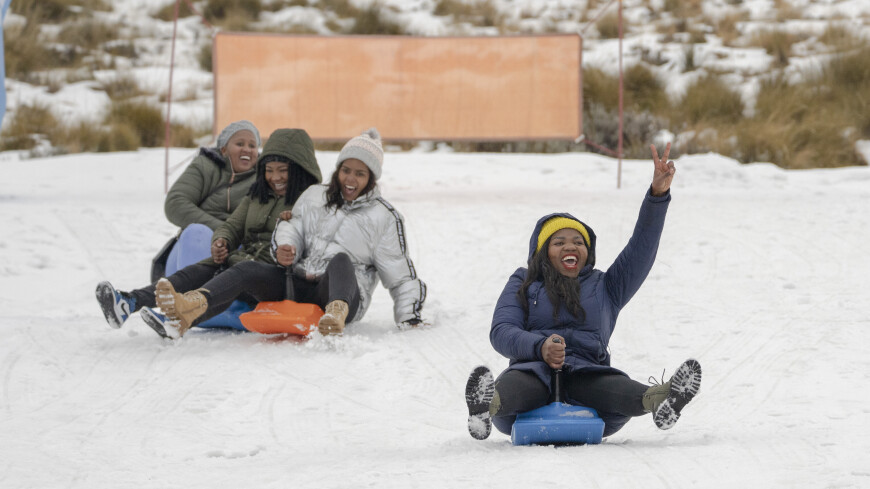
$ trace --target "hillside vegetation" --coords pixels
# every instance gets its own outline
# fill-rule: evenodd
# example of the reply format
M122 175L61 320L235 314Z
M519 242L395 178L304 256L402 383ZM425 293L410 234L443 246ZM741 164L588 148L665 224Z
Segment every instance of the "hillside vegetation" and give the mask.
M714 151L745 162L768 161L789 169L867 164L855 149L858 140L870 140L870 41L866 36L870 18L847 19L833 11L822 18L811 2L776 0L768 11L759 12L754 1L637 0L625 2L624 156L645 159L649 142L671 133L681 154ZM10 104L0 136L0 150L29 150L36 154L127 150L163 144L167 91L130 76L120 76L118 70L169 65L169 38L176 5L168 0L137 16L119 10L122 3L105 0L48 0L37 2L12 2L5 28L6 66ZM479 0L431 0L418 2L327 0L207 0L180 4L180 33L176 65L206 73L211 72L211 37L219 30L314 34L403 35L486 35L557 32L583 32L584 50L611 49L619 31L615 5L601 0L550 2ZM614 52L613 58L584 60L584 134L588 142L615 150L618 137L618 79ZM207 84L173 90L172 146L191 147L208 140L213 130L210 122L190 122L173 111L212 99L212 87ZM89 120L59 114L51 96L70 84L84 84L105 101L88 114ZM449 143L461 151L596 151L596 146L570 142ZM739 58L749 55L760 62L748 67ZM432 22L408 22L424 13ZM37 93L29 98L15 93Z

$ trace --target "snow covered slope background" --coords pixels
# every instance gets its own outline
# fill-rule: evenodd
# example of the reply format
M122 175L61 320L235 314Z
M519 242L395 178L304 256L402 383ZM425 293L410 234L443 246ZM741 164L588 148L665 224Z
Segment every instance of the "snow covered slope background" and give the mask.
M485 363L498 373L508 363L489 346L488 333L494 303L509 275L524 262L528 237L536 220L547 212L568 211L586 221L599 234L598 267L607 267L628 239L653 170L651 160L624 162L622 189L616 189L616 161L593 154L507 155L418 152L386 154L382 192L406 217L413 259L430 292L424 313L433 325L401 333L393 326L389 294L380 286L365 321L351 325L345 337L297 342L279 337L195 330L176 343L160 339L135 315L120 331L108 328L94 298L94 285L106 278L122 290L145 285L152 256L175 230L163 217L163 150L145 150L131 153L85 154L21 161L14 152L0 155L0 436L0 487L136 488L147 487L498 487L504 489L539 487L804 487L870 487L870 411L868 346L870 271L870 167L789 172L767 164L742 165L715 154L679 158L672 201L656 265L645 284L621 315L611 346L614 364L639 380L670 373L684 358L697 357L705 369L701 392L672 431L659 431L648 417L636 419L601 445L564 448L514 446L499 432L482 442L471 439L465 428L464 382L472 366ZM317 153L325 175L332 171L336 153ZM191 150L172 150L171 161L181 161Z

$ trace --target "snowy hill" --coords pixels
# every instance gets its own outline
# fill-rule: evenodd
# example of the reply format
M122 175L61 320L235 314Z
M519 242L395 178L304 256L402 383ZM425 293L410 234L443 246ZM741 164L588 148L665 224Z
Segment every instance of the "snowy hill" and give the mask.
M0 160L0 250L5 258L0 268L0 486L92 488L159 487L502 487L705 487L866 487L870 485L867 381L870 271L866 250L870 225L870 167L788 172L766 164L744 165L712 154L678 159L671 206L657 262L644 286L621 315L611 346L614 364L640 381L672 371L685 357L697 357L705 368L701 392L672 431L657 431L649 417L636 419L601 445L565 448L511 446L508 438L497 433L481 443L466 434L463 392L467 372L481 362L498 372L508 364L487 342L493 305L510 273L523 263L533 223L545 213L567 210L587 222L598 233L598 265L607 268L628 238L653 170L651 161L624 161L623 189L615 189L616 161L591 154L515 155L443 153L387 153L382 192L406 217L414 264L430 289L424 313L433 326L401 333L392 325L390 296L379 287L368 315L342 338L296 342L278 337L195 330L176 343L160 339L135 315L120 331L107 327L92 293L97 282L106 278L122 289L145 285L151 257L175 229L163 217L163 150L145 150L133 153L85 154L21 161L6 153ZM335 152L317 154L325 175L334 167ZM170 161L181 161L191 150L173 150Z
M763 79L779 73L795 82L825 63L839 48L823 42L828 28L863 45L870 36L870 3L866 0L705 0L627 0L622 3L625 21L624 66L644 65L662 82L668 97L676 101L695 81L711 73L722 77L731 89L737 91L746 107L744 116L752 115ZM263 8L257 20L213 27L194 14L178 20L170 120L189 129L202 145L221 128L213 128L214 104L214 78L201 64L201 58L210 59L211 40L217 32L235 27L258 32L283 32L328 35L347 34L357 20L344 11L364 11L373 5L381 21L399 26L404 34L418 36L480 36L552 33L580 33L583 38L583 67L614 74L618 71L619 42L612 31L616 25L606 19L616 16L616 3L584 0L256 0ZM8 112L2 123L6 137L19 109L45 108L65 127L80 123L108 128L106 118L113 106L123 101L142 102L166 114L174 22L155 18L172 0L114 0L95 10L85 8L83 18L38 26L44 43L52 49L74 51L82 48L77 43L55 39L59 31L88 19L117 31L118 38L88 53L76 68L57 67L7 79ZM776 32L787 38L789 63L779 67L777 57L757 39L761 34ZM78 150L70 143L53 148L43 135L33 153L38 156ZM27 19L12 8L4 23L7 34L27 23ZM668 127L680 138L692 140L696 128ZM858 130L865 125L861 121L842 127L843 134ZM234 2L192 2L201 13L209 5ZM695 152L685 143L678 149L682 153ZM602 144L601 140L587 134L590 142ZM717 147L704 144L702 152ZM52 132L43 127L38 133Z

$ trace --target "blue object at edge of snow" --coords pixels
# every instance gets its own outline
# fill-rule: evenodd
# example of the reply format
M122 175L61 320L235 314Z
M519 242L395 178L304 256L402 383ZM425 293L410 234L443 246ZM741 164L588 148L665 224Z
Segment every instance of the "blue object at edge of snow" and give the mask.
M542 407L518 415L511 431L511 441L513 445L580 444L601 444L604 428L604 422L594 409L560 402L553 402Z
M211 255L210 246L213 233L211 229L201 224L191 224L185 228L169 255L166 265L166 275L171 275L180 269L197 262ZM195 326L197 327L208 328L229 328L244 331L248 331L242 324L239 318L241 314L251 311L253 307L242 301L236 300L223 312Z

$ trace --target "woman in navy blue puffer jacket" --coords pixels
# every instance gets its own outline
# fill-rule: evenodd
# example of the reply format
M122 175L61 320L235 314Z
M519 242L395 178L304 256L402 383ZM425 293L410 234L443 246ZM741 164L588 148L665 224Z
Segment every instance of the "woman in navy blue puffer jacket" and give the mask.
M683 363L668 382L650 387L634 380L610 365L609 341L619 313L641 286L653 266L670 199L670 186L675 172L674 163L668 160L669 144L661 159L652 145L655 168L652 184L644 199L634 231L628 243L607 271L594 269L596 235L589 226L567 213L549 214L538 221L530 239L528 268L520 268L511 276L496 305L490 335L492 346L511 361L495 382L489 369L483 366L475 368L468 380L466 398L469 410L468 430L475 438L484 439L490 434L492 422L503 433L509 434L517 414L543 406L550 400L552 390L551 379L553 369L562 369L567 402L596 409L605 423L604 437L615 433L632 417L651 412L658 428L667 429L676 423L682 409L697 393L700 387L701 369L697 361L690 359Z

